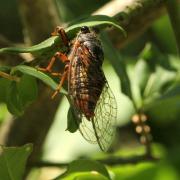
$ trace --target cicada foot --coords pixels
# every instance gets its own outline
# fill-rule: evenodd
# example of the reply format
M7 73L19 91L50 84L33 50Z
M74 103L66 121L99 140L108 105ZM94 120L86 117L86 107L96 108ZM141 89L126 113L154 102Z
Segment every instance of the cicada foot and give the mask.
M52 96L51 97L52 99L59 93L61 89L63 84L65 83L63 82L67 79L68 69L69 69L69 65L67 64L65 67L65 69L60 80L59 84L56 89Z

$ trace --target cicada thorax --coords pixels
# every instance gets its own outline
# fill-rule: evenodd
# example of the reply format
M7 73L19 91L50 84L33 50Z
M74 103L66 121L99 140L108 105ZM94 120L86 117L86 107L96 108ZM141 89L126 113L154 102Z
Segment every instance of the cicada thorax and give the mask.
M100 43L97 39L95 35L91 33L87 33L77 37L75 41L74 46L69 56L70 57L69 84L69 92L74 105L78 111L84 114L89 121L94 115L94 111L98 100L101 94L106 81L101 69L103 58L103 52Z

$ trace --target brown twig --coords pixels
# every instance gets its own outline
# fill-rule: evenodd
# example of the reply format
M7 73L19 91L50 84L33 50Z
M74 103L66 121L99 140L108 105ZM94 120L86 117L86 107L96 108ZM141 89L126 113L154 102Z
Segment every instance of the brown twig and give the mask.
M109 30L109 35L113 42L116 47L121 48L139 36L157 19L163 14L165 14L165 9L164 0L155 0L157 1L151 0L129 0L123 1L115 0L108 3L103 7L94 12L93 14L102 14L115 17L115 18L119 24L119 25L123 27L127 33L127 38L124 38L123 34L119 33L120 32L114 29L113 28L110 32Z
M152 135L151 137L150 131L150 127L146 124L147 118L147 116L146 115L142 113L139 113L137 114L132 117L132 121L135 125L135 129L136 133L140 134L140 142L145 145L146 151L145 156L148 158L152 158L151 143Z
M20 80L21 79L15 76L12 76L4 72L0 71L0 76L6 79L13 81L19 82Z
M142 156L134 156L126 158L113 157L105 159L102 159L96 160L104 164L112 166L116 165L125 164L135 164L141 162L147 161L151 162L155 162L159 160L159 158L152 157L148 157L144 155L140 155ZM37 162L31 162L31 164L29 164L29 166L34 167L40 167L38 168L43 167L66 167L70 164L68 163L57 163L46 161L41 161Z

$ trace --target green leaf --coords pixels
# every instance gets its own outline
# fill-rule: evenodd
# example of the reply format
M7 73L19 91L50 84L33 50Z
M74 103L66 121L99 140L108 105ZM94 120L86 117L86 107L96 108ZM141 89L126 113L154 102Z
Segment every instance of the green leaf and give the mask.
M72 107L70 105L69 111L68 109L67 121L68 119L67 124L67 129L65 129L72 133L76 132L78 129L79 128L77 122L79 121L75 118L77 118L74 113L74 111Z
M0 71L6 72L10 71L11 67L9 66L0 66Z
M21 81L17 83L12 81L8 89L7 98L6 97L7 106L8 110L13 114L17 116L21 116L24 112L24 110L28 104L29 105L37 96L37 89L36 80L33 78L35 77L41 80L55 90L56 90L57 86L57 85L54 80L47 75L41 72L34 68L24 65L20 65L13 68L11 74L13 74L19 71L25 74L25 75L22 76ZM62 93L66 95L67 94L65 90L62 87L61 92Z
M164 54L161 52L160 51L156 46L156 45L149 43L147 43L145 47L142 51L139 56L141 58L139 59L144 59L152 72L154 72L157 65L162 67L167 70L172 71L176 69L172 66L171 61L168 56Z
M79 21L65 29L66 32L68 37L71 39L75 37L78 30L83 26L84 26L95 27L93 26L99 27L103 26L104 29L104 27L113 26L118 29L125 35L126 35L125 31L122 29L114 19L114 18L108 16L102 15L94 15L96 16L91 16L85 19ZM48 53L46 52L53 53L50 51L55 51L55 48L56 50L58 46L60 49L64 48L64 46L61 39L57 36L54 36L44 41L39 44L35 45L31 47L12 47L4 48L0 49L0 53L32 53L39 54Z
M36 80L34 77L27 75L23 75L20 81L21 82L17 82L11 81L11 83L7 91L6 99L7 105L8 110L13 114L17 116L21 116L24 112L24 109L37 98L37 87Z
M10 80L4 78L0 78L0 102L6 102L6 94L8 90L8 88L11 82Z
M134 68L136 69L134 69L136 77L136 79L135 80L140 89L140 90L143 95L143 92L146 86L148 80L151 73L150 69L147 63L144 59L139 59L141 60L138 60Z
M165 16L161 16L161 18L159 18L153 23L151 27L152 31L152 32L158 43L158 44L164 52L171 54L175 54L177 53L176 48L176 42L173 34L173 30L170 22L169 19L168 15L163 15Z
M139 163L135 165L131 164L127 164L123 166L121 165L115 166L111 168L111 169L115 175L115 178L113 179L131 180L139 180L143 179L150 180L162 180L160 179L167 180L179 180L179 171L175 169L172 165L170 161L168 161L165 159L155 163L151 162L147 162Z
M112 168L112 170L115 174L116 179L134 180L136 180L144 179L151 180L155 179L157 170L157 166L155 164L151 163L140 163L136 165L128 165L128 164L124 166L120 166L120 165L116 167Z
M155 46L149 43L147 43L145 47L141 53L139 58L135 66L134 71L134 75L135 79L133 80L138 86L143 97L150 96L152 96L152 93L158 92L163 85L164 84L173 80L173 78L175 74L175 69L170 63L169 58L163 55L162 54ZM166 76L166 77L162 82L162 76Z
M145 47L141 53L140 52L139 58L136 63L137 64L133 65L130 71L128 71L131 83L132 90L134 98L138 108L144 108L144 104L146 106L154 101L158 98L162 96L167 89L176 81L177 77L177 62L175 58L172 62L171 60L172 58L164 55L153 45L149 43L147 43Z
M171 3L168 1L165 3L166 7L169 17L171 24L172 29L173 27L174 34L176 41L177 55L180 56L180 5L178 1L176 0L171 0Z
M23 114L24 110L21 100L19 96L19 93L17 87L17 83L13 81L12 81L10 85L9 86L7 93L6 99L7 107L9 111L10 112L15 115L17 116L21 116Z
M122 93L123 93L129 97L131 99L132 99L132 95L131 90L129 78L126 71L125 66L126 65L122 62L122 58L119 53L113 46L108 37L107 34L103 33L101 36L101 38L103 42L103 46L105 51L105 57L111 62L113 67L115 70L115 71L120 78L121 87Z
M20 82L17 84L17 88L19 95L19 99L20 97L23 106L27 106L28 105L36 99L37 97L38 92L36 80L34 77L27 75L23 75L21 78Z
M113 26L119 30L125 35L123 36L126 36L126 32L125 31L122 27L118 25L118 21L117 23L116 20L112 17L111 17L104 15L96 15L92 16L89 16L91 17L81 19L74 22L66 29L67 34L71 36L72 33L74 36L74 32L75 32L79 31L82 26L94 27L98 27L100 28L104 27L104 28L109 26Z
M9 47L0 49L0 54L3 53L37 53L41 54L45 52L51 50L49 49L55 48L53 47L57 44L61 45L62 41L60 40L58 36L53 36L40 43L36 45L29 47Z
M156 67L156 72L150 75L145 88L144 90L144 94L143 95L145 99L143 100L149 101L153 100L153 99L158 97L161 96L162 93L165 92L165 87L168 88L169 86L168 84L170 84L174 82L176 78L176 73L172 71L169 71L159 66ZM167 83L167 87L166 86Z
M96 173L96 172L102 175L108 179L111 179L107 170L104 165L96 161L91 160L87 160L84 159L80 160L76 160L70 163L66 172L63 174L57 177L56 180L61 180L59 179L65 178L73 174L73 173L84 172L89 172L91 174L92 172Z
M56 90L57 86L57 83L50 77L44 73L40 71L37 70L37 69L24 65L20 65L18 66L17 66L12 69L12 73L16 73L14 72L19 71L25 74L35 77L39 79L49 86L53 89ZM67 93L65 89L64 91L63 87L60 92L61 93L66 95Z
M28 144L21 147L8 147L0 146L0 179L5 180L19 180L23 179L23 174L24 172L27 159L29 156L32 150L32 145L30 144Z
M6 120L8 116L8 112L7 107L5 103L0 103L0 125L1 127L1 123L2 123Z
M97 172L79 172L77 173L73 173L69 175L68 176L63 178L63 180L76 180L74 179L79 180L108 180L108 178L102 175ZM58 179L61 180L62 180L62 178Z
M161 96L155 100L147 104L145 104L144 109L152 118L152 119L156 119L156 122L162 122L163 124L171 122L173 120L177 120L177 118L179 115L180 110L180 106L178 105L180 101L180 83L177 83L167 91Z
M24 74L21 78L20 82L16 82L12 81L8 82L7 80L1 79L0 80L0 84L3 80L2 85L4 81L5 81L4 85L4 87L6 87L7 93L2 90L2 95L4 94L6 98L7 107L9 111L13 114L17 116L21 116L24 112L24 110L31 102L37 98L37 91L36 79L33 77L35 77L41 80L55 90L56 90L57 86L57 85L54 80L47 75L41 72L34 68L24 65L20 65L13 68L12 69L11 74L14 74L18 72L22 72ZM66 95L67 95L67 93L62 87L61 92ZM9 85L7 86L5 86L5 85ZM0 92L1 94L1 89Z
M134 69L135 79L136 82L141 92L142 95L143 93L145 88L150 75L152 72L152 70L151 65L154 60L152 57L151 59L152 55L152 49L151 51L152 45L149 43L147 43L145 47L141 53L140 52L140 57L135 65Z

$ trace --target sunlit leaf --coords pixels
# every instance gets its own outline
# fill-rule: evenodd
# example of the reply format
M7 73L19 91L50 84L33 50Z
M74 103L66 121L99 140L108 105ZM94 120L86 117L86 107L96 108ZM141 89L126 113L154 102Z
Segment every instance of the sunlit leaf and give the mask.
M21 65L14 67L12 71L13 71L14 74L17 71L19 71L25 74L27 74L31 76L35 77L41 80L46 84L50 86L52 89L56 90L57 86L57 83L50 77L44 73L40 71L39 71L35 68L24 65ZM61 93L66 94L67 94L65 90L62 87L61 92Z
M131 164L129 166L128 164L123 166L120 165L111 169L114 173L115 175L115 179L120 179L133 180L131 179L136 180L143 179L143 177L146 177L147 180L151 180L155 178L157 170L157 166L155 164L151 163L140 163L136 165Z
M76 180L74 179L81 180L108 180L108 178L104 176L103 175L98 173L99 172L95 172L91 171L93 172L81 172L73 173L69 175L68 176L63 178L63 180ZM58 179L58 180L62 180L60 179L62 178Z
M83 172L89 172L90 174L93 173L98 173L102 175L108 179L110 179L109 173L108 172L104 165L96 161L91 160L87 160L84 159L80 160L76 160L69 164L67 171L63 174L56 178L56 180L60 180L61 179L69 176L70 175L74 173Z
M123 166L121 165L111 168L115 175L115 178L113 179L134 180L138 180L146 178L146 180L157 180L161 179L166 180L178 180L179 178L178 173L173 166L166 161L163 160L157 163L146 162L144 163L140 163L136 165L128 165L128 164Z

